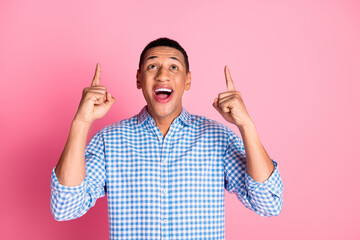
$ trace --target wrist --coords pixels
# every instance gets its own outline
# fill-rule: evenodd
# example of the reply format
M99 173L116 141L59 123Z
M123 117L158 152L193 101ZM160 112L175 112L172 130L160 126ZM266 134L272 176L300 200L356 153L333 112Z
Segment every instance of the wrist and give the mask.
M93 122L87 122L76 119L76 116L72 121L71 126L77 128L81 128L90 129L91 126Z
M249 122L240 126L237 126L239 130L242 134L246 132L256 130L255 125L252 121L249 121Z

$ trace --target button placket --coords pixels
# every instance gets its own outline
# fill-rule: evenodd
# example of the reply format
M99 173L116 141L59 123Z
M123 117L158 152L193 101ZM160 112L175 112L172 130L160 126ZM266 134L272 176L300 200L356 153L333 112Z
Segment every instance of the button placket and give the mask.
M161 196L161 239L167 239L169 236L169 228L170 224L169 219L169 193L168 195L169 189L169 167L171 155L171 144L176 133L178 129L178 120L175 120L171 126L167 134L162 140L161 157L160 161L161 175L161 186L160 190Z
M161 186L160 190L161 200L161 230L162 228L161 234L161 238L163 239L167 238L168 234L168 198L167 194L168 190L168 159L168 143L167 138L163 138L162 145L160 164L161 172Z

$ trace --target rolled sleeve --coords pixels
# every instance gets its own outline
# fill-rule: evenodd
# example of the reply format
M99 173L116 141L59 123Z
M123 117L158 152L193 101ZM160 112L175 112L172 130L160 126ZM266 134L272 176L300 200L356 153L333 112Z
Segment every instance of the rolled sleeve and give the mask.
M75 194L83 192L85 189L85 181L83 181L80 185L76 186L69 187L64 185L60 184L56 175L55 172L56 167L54 167L51 174L51 185L52 191L57 192L55 193Z
M55 173L55 166L52 171L50 184L51 188L50 206L51 212L55 220L62 221L74 219L83 215L93 206L94 206L97 199L105 195L105 172L104 145L103 140L99 133L97 132L86 147L85 154L86 177L80 185L68 187L61 184L60 183Z
M274 170L268 179L264 182L263 183L257 182L256 182L247 172L245 177L246 179L246 185L250 191L254 192L267 190L268 191L279 197L282 195L283 187L280 175L277 164L273 159L271 159L274 165Z
M266 181L262 183L254 181L246 172L245 177L245 184L247 188L247 197L253 209L257 213L262 216L274 216L279 215L282 208L283 202L282 191L283 193L283 186L279 171L277 162L271 159L275 167L273 172L270 176Z
M283 193L283 186L279 171L277 162L271 159L274 164L274 171L266 181L262 183L254 181L246 171L246 156L243 142L236 134L229 130L229 144L224 156L225 182L225 189L231 193L235 193L238 198L244 205L246 207L254 211L261 216L275 216L279 214L282 208L283 202L282 191Z
M55 168L53 168L51 175L51 202L50 206L51 212L55 220L62 221L74 219L79 217L83 215L87 210L84 211L86 205L85 201L86 197L86 187L85 180L79 185L70 187L60 184L55 173Z

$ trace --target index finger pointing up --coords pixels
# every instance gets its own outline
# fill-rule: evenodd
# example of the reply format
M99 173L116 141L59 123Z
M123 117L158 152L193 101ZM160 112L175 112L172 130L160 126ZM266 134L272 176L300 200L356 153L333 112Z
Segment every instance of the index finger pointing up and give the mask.
M100 64L98 63L97 62L96 69L93 80L92 81L91 87L98 86L100 83L100 72L101 74Z
M225 73L227 88L228 91L235 91L235 87L232 79L230 73L228 66L225 66L225 70L224 68Z

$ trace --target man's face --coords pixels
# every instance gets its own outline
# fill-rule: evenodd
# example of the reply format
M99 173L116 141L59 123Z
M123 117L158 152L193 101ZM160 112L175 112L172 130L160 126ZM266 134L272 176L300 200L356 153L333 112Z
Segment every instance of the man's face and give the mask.
M191 72L186 73L186 68L183 54L178 50L174 48L161 46L150 49L146 51L141 67L137 72L137 88L142 90L145 100L146 100L149 113L156 119L172 119L177 117L182 111L182 97L185 90L189 90L191 85Z

